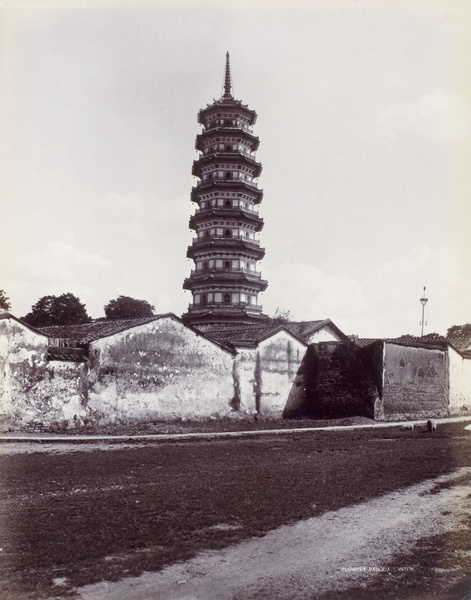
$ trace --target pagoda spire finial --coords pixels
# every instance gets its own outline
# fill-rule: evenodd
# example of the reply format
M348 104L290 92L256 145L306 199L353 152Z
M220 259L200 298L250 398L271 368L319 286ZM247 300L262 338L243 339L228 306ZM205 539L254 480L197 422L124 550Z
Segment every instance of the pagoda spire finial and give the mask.
M232 86L231 82L230 65L230 56L228 50L226 53L225 81L224 84L224 98L232 98L231 90Z

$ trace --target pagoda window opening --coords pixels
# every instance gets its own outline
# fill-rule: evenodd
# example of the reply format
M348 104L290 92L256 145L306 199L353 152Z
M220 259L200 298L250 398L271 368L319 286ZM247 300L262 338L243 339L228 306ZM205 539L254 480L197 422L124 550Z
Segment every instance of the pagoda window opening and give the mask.
M204 293L201 297L201 303L204 305L208 304L207 303L207 295L205 294Z
M209 262L205 261L203 263L203 271L207 272L208 270L208 263Z
M231 179L232 177L232 175L230 171L229 171L227 172L226 173L226 179Z
M231 266L231 265L230 261L225 261L224 265L224 269L227 271L230 270Z
M231 202L230 200L226 200L225 202L225 206L231 207L229 206L231 206Z
M231 231L228 229L227 228L224 232L224 236L227 237L231 237Z
M229 145L226 145L226 151L230 152L232 150L231 145L227 144Z
M224 294L224 303L228 304L231 303L231 298L230 294Z

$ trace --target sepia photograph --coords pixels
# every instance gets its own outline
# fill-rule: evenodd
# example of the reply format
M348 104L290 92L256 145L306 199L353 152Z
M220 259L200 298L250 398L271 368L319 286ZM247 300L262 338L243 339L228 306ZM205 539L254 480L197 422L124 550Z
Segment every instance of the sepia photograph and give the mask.
M0 599L12 600L471 600L471 2L458 0L2 0L0 12Z

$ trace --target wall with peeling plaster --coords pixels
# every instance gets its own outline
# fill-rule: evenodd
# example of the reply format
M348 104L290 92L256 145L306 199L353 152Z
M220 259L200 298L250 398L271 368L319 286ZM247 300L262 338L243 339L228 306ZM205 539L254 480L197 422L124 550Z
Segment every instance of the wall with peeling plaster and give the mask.
M236 354L211 341L176 318L164 317L90 343L87 362L47 361L48 338L15 319L2 316L0 320L0 419L3 429L31 429L62 430L90 424L98 427L112 423L232 418L241 419L273 419L301 416L322 418L355 414L371 416L378 420L388 420L442 416L470 402L468 361L449 359L447 351L398 345L379 341L370 348L349 351L350 346L331 342L312 345L308 354L304 344L284 330L259 343L257 348L238 347Z
M344 340L334 329L334 328L327 324L320 329L314 332L304 340L307 342L308 346L313 343L330 342L336 342Z
M260 343L257 349L237 348L236 360L240 376L240 383L241 409L246 413L262 419L275 419L282 418L282 414L307 346L283 330Z
M236 393L233 368L233 354L192 330L176 319L163 318L93 342L89 349L90 372L89 377L89 408L98 422L133 422L155 420L173 420L182 419L193 420L234 416L234 409L239 403Z
M448 355L446 350L398 345L390 342L384 343L382 405L384 420L416 419L420 418L443 417L448 415L449 393L449 382Z
M43 428L52 429L61 429L80 425L80 418L86 416L87 365L80 363L47 362L48 340L46 336L39 334L13 318L1 318L0 323L0 374L1 378L0 393L0 423L3 429Z

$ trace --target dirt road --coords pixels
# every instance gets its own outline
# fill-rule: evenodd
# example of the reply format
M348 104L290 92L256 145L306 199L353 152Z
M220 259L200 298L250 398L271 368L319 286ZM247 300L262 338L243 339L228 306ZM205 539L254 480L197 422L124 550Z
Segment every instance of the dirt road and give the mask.
M424 574L417 571L422 568L414 558L414 548L416 541L446 534L463 532L468 538L471 512L471 468L465 467L447 475L359 504L353 505L271 531L262 538L253 539L219 551L203 552L193 559L170 566L157 573L145 573L141 576L116 582L104 582L79 588L80 600L288 600L335 598L359 598L358 590L370 590L379 585L385 595L376 596L383 598L445 598L446 593L430 596L430 590L415 590L412 596L400 588L404 580L420 581ZM446 574L447 589L468 576L471 563L471 551L455 551L452 568ZM398 557L402 557L401 566L395 566ZM348 590L357 590L356 595L348 595Z

